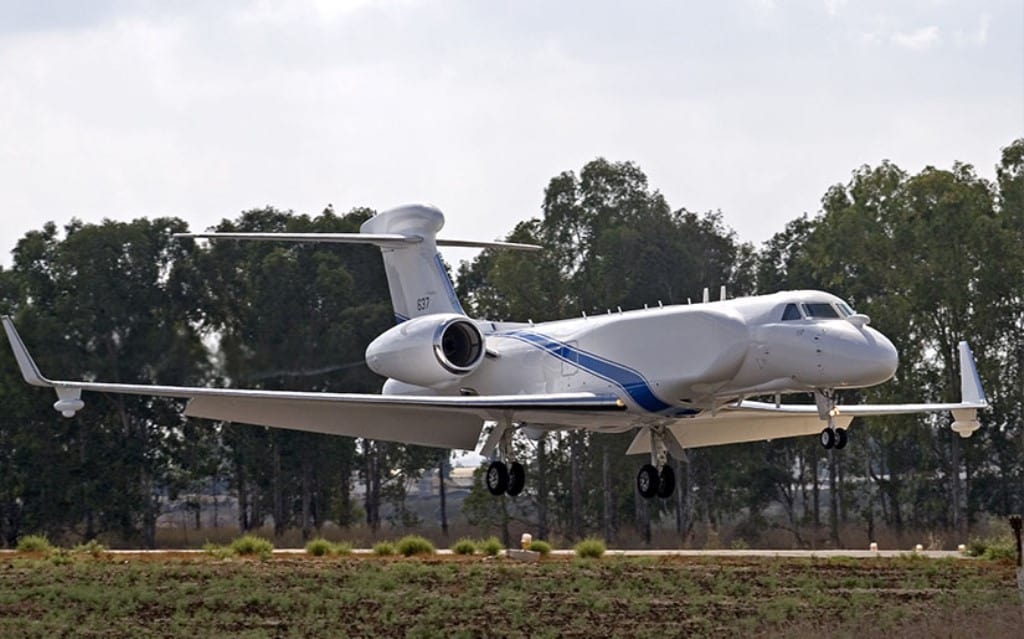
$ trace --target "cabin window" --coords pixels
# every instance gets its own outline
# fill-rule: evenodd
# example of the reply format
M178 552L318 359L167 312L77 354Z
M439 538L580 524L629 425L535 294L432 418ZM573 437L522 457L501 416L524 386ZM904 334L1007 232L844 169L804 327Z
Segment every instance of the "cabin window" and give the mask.
M839 315L835 308L829 303L807 303L802 305L807 316L813 319L838 319Z
M799 310L796 304L791 303L786 305L784 312L782 316L782 321L794 321L803 319L802 315Z

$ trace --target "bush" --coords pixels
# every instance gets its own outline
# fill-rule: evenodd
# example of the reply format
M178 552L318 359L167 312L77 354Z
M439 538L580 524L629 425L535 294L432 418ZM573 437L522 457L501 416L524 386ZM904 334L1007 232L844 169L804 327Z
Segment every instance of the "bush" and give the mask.
M398 541L396 548L399 553L407 557L417 555L430 554L434 554L435 550L434 546L430 541L423 537L418 535L407 535Z
M591 537L583 540L576 544L574 550L577 556L581 558L592 558L596 559L602 557L606 550L606 546L603 540Z
M248 556L257 555L264 557L271 555L274 548L272 542L264 538L251 534L247 534L232 541L230 545L231 550L236 554L242 556Z
M333 553L339 555L348 555L352 554L353 550L352 544L348 542L340 542L333 544L332 549Z
M541 554L539 555L545 556L549 555L552 550L551 544L542 540L532 540L526 549Z
M1012 536L1006 535L1000 535L993 537L985 538L981 539L977 538L970 540L967 549L968 555L994 561L1016 561L1016 543Z
M333 544L325 539L321 538L315 538L307 543L305 547L306 553L317 557L333 554L334 550Z
M502 543L494 536L481 540L477 544L477 549L482 553L489 556L497 556L503 548Z
M375 555L382 556L390 556L396 553L395 545L391 542L387 541L382 541L375 544L372 548Z
M210 542L206 542L202 547L202 551L206 554L219 559L230 559L234 554L231 548Z
M471 555L475 553L477 548L477 544L472 539L463 537L454 543L451 548L452 552L459 555Z
M18 552L31 553L40 553L49 554L55 549L50 543L47 537L43 535L27 535L22 537L18 540L16 548Z
M95 539L89 541L72 547L72 553L83 554L88 554L94 557L98 557L107 551L106 547Z

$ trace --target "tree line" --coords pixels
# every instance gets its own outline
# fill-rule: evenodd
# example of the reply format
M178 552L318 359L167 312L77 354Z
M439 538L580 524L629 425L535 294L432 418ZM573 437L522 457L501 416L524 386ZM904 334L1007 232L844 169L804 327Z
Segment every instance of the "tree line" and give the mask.
M533 480L520 498L492 499L478 482L461 511L471 525L504 531L521 524L548 535L576 538L589 534L651 542L652 529L671 530L685 543L698 529L716 531L727 525L750 544L772 529L784 530L800 546L822 537L841 545L843 529L934 530L963 533L986 516L1021 511L1024 502L1024 138L1004 147L994 182L981 178L968 164L910 174L890 162L857 168L848 182L827 188L818 215L796 217L759 248L740 241L719 213L673 209L636 164L598 159L552 178L544 192L540 216L517 224L506 240L542 244L539 253L485 251L457 268L457 290L471 316L533 321L700 300L703 288L725 285L731 296L803 288L825 289L846 299L894 342L902 359L894 381L848 395L844 401L952 401L959 393L956 343L970 340L991 405L972 439L962 440L949 429L948 415L857 419L850 444L841 454L824 451L813 437L692 450L674 464L682 486L670 500L645 501L634 494L635 459L623 455L632 436L570 432L516 442ZM18 240L11 267L0 269L0 312L13 315L43 372L114 382L377 393L383 381L362 364L365 345L394 322L378 248L218 242L205 246L171 236L188 230L182 219L160 218L121 222L46 224ZM127 542L153 547L162 499L227 485L239 502L238 528L250 530L272 516L277 534L295 526L308 536L328 522L380 528L386 503L395 526L418 525L404 507L406 480L445 466L449 451L184 418L177 400L86 393L87 409L66 420L50 407L50 393L23 384L9 348L0 352L0 537L7 546L28 532L89 539L105 532ZM216 231L353 232L375 212L361 207L339 215L330 206L316 216L260 208L217 224ZM353 476L367 487L363 499L354 498Z

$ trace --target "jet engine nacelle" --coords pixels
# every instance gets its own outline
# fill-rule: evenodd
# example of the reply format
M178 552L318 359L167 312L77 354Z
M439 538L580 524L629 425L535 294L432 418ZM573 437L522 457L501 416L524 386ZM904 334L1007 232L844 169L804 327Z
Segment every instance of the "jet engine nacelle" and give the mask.
M485 355L485 340L478 327L465 316L456 314L436 314L410 319L390 329L371 342L366 351L366 361L371 370L381 375L414 385L428 387L443 387L453 383L474 370L481 364Z

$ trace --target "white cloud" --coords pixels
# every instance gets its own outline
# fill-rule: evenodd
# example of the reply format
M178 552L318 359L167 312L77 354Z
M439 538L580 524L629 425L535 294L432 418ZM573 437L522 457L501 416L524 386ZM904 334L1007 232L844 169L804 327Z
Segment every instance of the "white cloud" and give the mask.
M921 51L931 48L939 44L941 40L938 27L933 25L924 27L908 32L895 32L890 36L890 40L896 45L910 50Z

